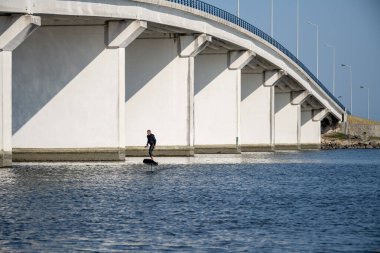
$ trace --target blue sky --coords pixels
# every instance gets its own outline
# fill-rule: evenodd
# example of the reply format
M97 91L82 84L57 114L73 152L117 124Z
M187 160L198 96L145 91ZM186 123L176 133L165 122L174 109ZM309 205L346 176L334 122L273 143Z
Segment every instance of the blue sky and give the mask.
M367 90L359 88L363 85L370 88L370 118L380 122L380 79L377 75L380 71L380 0L300 0L300 25L299 58L316 76L316 29L306 22L309 21L319 25L319 78L330 91L332 91L333 62L332 57L332 50L323 44L327 43L336 47L336 86L335 95L349 109L350 105L349 72L347 68L342 68L341 63L352 65L353 83L353 115L367 118ZM296 56L296 12L297 0L274 0L274 37ZM240 0L240 17L269 34L270 28L271 0ZM202 0L232 13L237 14L237 0Z

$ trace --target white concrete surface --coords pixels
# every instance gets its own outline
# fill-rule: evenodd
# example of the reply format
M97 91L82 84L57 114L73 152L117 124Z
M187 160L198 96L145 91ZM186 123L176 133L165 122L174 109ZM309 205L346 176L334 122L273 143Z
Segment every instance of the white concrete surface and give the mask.
M194 121L195 127L195 141L194 145L236 145L236 137L239 137L239 123L240 89L240 70L228 70L228 63L227 54L205 54L195 57L195 93L194 104L195 117Z
M313 120L316 121L320 121L324 119L329 113L329 110L327 109L318 109L320 110L315 110L311 111L313 112Z
M147 21L134 20L132 21L109 21L108 24L107 34L108 46L110 48L114 47L115 48L125 48L137 38L141 35L147 27Z
M316 124L307 121L302 127L300 105L307 95L312 95L336 118L341 119L343 111L303 70L277 49L260 38L224 20L196 10L162 0L101 0L97 1L19 0L0 2L0 13L16 13L65 15L73 16L66 21L74 23L82 16L86 22L91 22L92 18L104 17L117 20L124 19L137 21L113 21L108 30L103 26L44 26L30 37L14 51L13 72L9 68L11 59L6 52L0 52L0 59L1 89L0 98L1 108L0 128L2 136L12 128L14 148L95 148L133 146L143 146L146 142L146 129L151 129L157 136L159 146L235 145L238 137L243 144L273 144L274 140L280 145L298 145L304 131L317 131ZM244 84L242 93L240 83L258 82L254 76L243 76L241 81L240 68L256 54L281 70L263 82L271 89L258 84L255 91L251 92L252 87ZM31 16L23 16L0 40L3 48L10 50L19 45L39 24L40 20ZM191 34L200 34L195 41L192 36L168 39L142 39L132 42L147 26L147 22L156 26L165 25L187 29ZM292 101L298 106L292 106L290 93L279 93L274 95L274 83L285 73L306 90L304 97ZM225 54L196 55L214 39L226 41L239 49L229 57ZM0 144L11 149L12 145L9 137L0 137ZM14 80L12 96L6 97L12 87L12 75ZM316 119L324 117L321 113L311 115ZM0 33L3 33L4 21L0 25ZM257 131L263 133L258 136L251 134ZM184 50L183 46L185 41L189 42ZM10 102L14 108L11 116ZM257 118L249 118L253 112ZM259 126L256 121L258 117L261 121Z
M299 119L298 118L298 111L299 105L293 105L289 102L291 102L291 95L290 91L285 93L276 93L275 96L275 145L298 145L298 131L297 133Z
M41 19L39 16L27 15L16 15L12 17L1 17L0 20L6 26L0 25L0 49L6 51L12 51L16 48L41 25ZM1 28L5 28L4 32Z
M251 51L230 51L229 54L229 69L233 70L240 69L240 70L243 68L254 58L255 55L256 54Z
M196 36L190 35L180 36L180 56L183 57L194 57L197 55L206 48L208 44L212 41L212 37L208 35L204 34L203 34Z
M19 47L14 51L13 92L13 148L81 148L118 147L118 50L106 49L104 43L104 26L52 26L42 27L33 34Z
M32 5L29 0L15 0L13 1L4 1L0 3L0 10L4 12L35 13L40 13L66 15L109 17L136 20L134 19L144 20L150 22L188 29L194 33L204 33L240 46L245 50L250 50L264 58L279 68L283 70L303 87L310 92L319 101L327 108L331 110L332 115L341 121L343 111L329 95L310 78L305 71L298 66L289 58L279 50L264 40L246 30L215 16L181 5L172 3L165 0L124 0L121 5L119 0L100 0L95 2L83 1L74 1L42 0L34 1Z
M13 61L12 63L13 55L13 50L17 48L22 43L41 25L41 20L39 16L25 15L16 15L12 16L4 16L0 17L0 167L7 166L11 166L12 160L12 87Z
M301 145L310 144L316 145L320 145L321 143L321 122L319 121L314 121L312 120L313 116L312 110L302 110L301 113Z
M144 146L146 143L146 130L149 129L156 135L157 142L157 146L185 146L189 145L188 131L189 131L188 99L188 82L189 58L180 58L178 54L178 39L161 38L163 39L138 39L131 44L126 50L126 101L125 106L126 146Z
M259 74L242 74L241 93L241 145L252 145L271 146L271 121L270 98L271 87L263 87L264 79L263 73Z
M12 149L12 144L11 140L12 132L12 86L12 51L0 51L0 152L10 152Z

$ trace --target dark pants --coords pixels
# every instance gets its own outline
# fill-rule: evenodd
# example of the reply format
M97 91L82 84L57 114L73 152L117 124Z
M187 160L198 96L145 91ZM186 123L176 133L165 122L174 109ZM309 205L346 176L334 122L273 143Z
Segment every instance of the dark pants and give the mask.
M155 145L151 144L149 148L149 156L152 157L153 155L153 151L155 147Z

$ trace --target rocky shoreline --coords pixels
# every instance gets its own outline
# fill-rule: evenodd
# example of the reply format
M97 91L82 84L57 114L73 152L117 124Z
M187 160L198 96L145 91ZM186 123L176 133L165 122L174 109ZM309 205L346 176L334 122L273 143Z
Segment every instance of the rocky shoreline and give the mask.
M380 141L376 140L365 141L365 140L360 139L356 138L344 140L334 139L322 138L321 147L321 149L327 150L332 149L380 149Z

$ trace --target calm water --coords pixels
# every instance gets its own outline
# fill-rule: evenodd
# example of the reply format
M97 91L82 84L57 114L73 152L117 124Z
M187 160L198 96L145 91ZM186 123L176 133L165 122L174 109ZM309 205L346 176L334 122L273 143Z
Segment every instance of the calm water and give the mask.
M337 151L262 153L225 156L203 156L192 158L158 158L160 164L152 174L150 168L142 165L140 158L130 159L124 163L60 164L17 164L11 169L0 169L0 252L75 252L79 251L116 252L134 251L139 252L362 252L380 252L380 150L343 150Z

